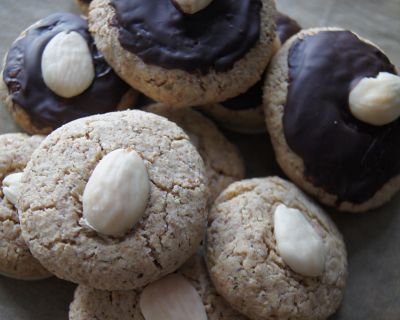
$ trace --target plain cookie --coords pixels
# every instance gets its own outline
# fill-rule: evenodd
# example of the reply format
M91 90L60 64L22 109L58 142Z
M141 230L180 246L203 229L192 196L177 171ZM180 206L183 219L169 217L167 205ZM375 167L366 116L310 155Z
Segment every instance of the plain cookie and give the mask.
M7 199L3 192L3 181L8 175L23 171L33 152L39 145L44 137L38 136L34 136L30 137L24 134L18 133L0 135L0 177L1 181L0 200L0 274L14 278L26 280L33 280L46 278L52 276L49 272L41 266L38 261L34 259L21 235L20 223L17 210L12 202Z
M60 278L104 290L127 290L141 287L176 270L195 252L203 237L207 195L207 183L203 161L185 133L173 123L154 114L133 110L89 117L73 121L50 134L33 155L22 177L21 191L24 196L19 203L21 223L23 235L33 254L44 266ZM116 149L134 150L142 160L149 176L150 192L143 215L130 231L121 236L107 236L93 230L83 218L82 198L87 182L100 161ZM109 192L105 188L103 196L112 200L116 191Z
M210 275L217 290L230 304L233 308L255 320L268 319L325 319L336 311L342 299L346 282L347 270L346 250L342 237L334 224L321 208L315 205L294 185L277 177L245 180L231 184L217 199L208 217L208 226L206 238L207 261ZM277 250L276 227L274 223L274 212L280 204L300 210L302 216L320 240L325 256L321 275L315 277L305 276L292 270Z
M70 306L69 316L69 320L92 320L96 319L103 320L144 320L139 304L141 290L119 291L110 292L108 291L102 291L79 285L74 294L74 299ZM245 320L247 318L234 311L221 296L217 293L210 280L201 254L197 254L184 264L178 273L184 276L194 287L200 296L203 302L207 316L209 320Z

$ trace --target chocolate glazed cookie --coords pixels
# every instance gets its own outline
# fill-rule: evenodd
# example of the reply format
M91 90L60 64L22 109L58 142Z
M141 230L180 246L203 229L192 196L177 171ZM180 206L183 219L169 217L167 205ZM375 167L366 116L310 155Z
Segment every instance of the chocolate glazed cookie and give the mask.
M327 205L334 206L341 210L358 212L378 207L388 201L399 189L400 152L398 146L398 137L400 133L400 120L395 116L387 120L391 105L390 98L399 94L388 91L395 87L391 83L400 81L395 68L379 48L349 31L331 28L306 30L288 41L272 61L271 70L266 81L265 90L272 93L264 99L267 124L279 164L288 176L301 187ZM367 91L374 95L366 95ZM377 97L375 101L370 98ZM383 96L388 97L379 100Z
M44 18L26 30L21 35L13 44L6 56L2 79L0 83L0 94L6 105L18 124L25 130L31 133L48 133L54 129L68 122L78 118L100 113L104 113L126 108L133 104L136 99L136 93L116 75L98 50L87 28L87 21L79 16L68 13L59 13Z
M200 107L201 110L211 116L223 126L234 131L246 133L259 133L265 131L265 124L262 103L264 76L263 75L261 80L244 93L221 103L204 106ZM278 12L276 19L277 34L274 51L278 51L282 43L301 30L300 25L294 20L288 16Z
M141 1L137 0L94 0L91 5L89 16L90 29L98 46L107 60L124 80L154 100L175 106L189 106L222 101L235 96L245 91L259 80L272 54L275 34L275 17L276 11L272 0L246 0L242 1L224 0L214 0L208 6L190 15L170 0Z

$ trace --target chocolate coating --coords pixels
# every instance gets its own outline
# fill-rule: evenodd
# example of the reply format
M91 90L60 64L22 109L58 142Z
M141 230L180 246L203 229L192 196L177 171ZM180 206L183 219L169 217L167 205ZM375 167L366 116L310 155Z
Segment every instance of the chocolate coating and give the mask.
M129 86L124 83L112 70L96 47L93 39L89 33L86 20L76 15L68 13L60 13L51 15L42 20L14 43L8 53L4 70L3 77L13 101L21 107L30 117L32 122L38 127L49 127L56 128L75 119L99 113L114 112L123 95L129 90ZM57 95L45 85L41 71L41 61L43 52L46 46L53 37L63 31L76 31L86 40L92 54L95 67L95 78L91 86L80 95L70 98L64 98Z
M225 108L236 111L256 108L261 106L262 102L262 98L263 92L262 88L263 84L263 80L261 80L257 83L246 92L236 97L227 100L221 103ZM288 16L278 12L276 20L277 32L279 37L282 44L288 39L295 34L299 32L301 28L299 24ZM263 74L262 79L265 78Z
M236 111L256 108L262 105L262 101L263 89L262 91L263 80L259 80L256 84L243 94L233 98L227 100L221 103L221 105L228 109ZM264 76L261 77L264 78Z
M119 40L122 47L140 57L145 63L159 66L168 69L178 69L193 72L199 71L206 74L211 68L221 72L231 69L236 61L240 60L258 41L260 33L260 26L261 0L214 0L208 7L193 15L184 14L174 6L171 0L153 0L149 1L137 0L111 0L111 4L116 8L116 24L119 28Z
M350 112L348 100L351 89L364 77L375 77L381 72L396 73L395 68L381 51L375 47L362 41L350 31L323 31L311 36L296 40L291 46L288 59L289 67L289 83L287 100L283 117L284 135L289 146L304 162L306 179L314 185L323 189L327 192L338 196L338 203L345 201L360 203L367 201L389 180L399 174L400 166L400 119L381 127L367 124L356 119Z
M284 14L280 12L279 11L276 19L277 31L279 37L282 44L288 40L291 37L297 33L302 29L300 25L295 20Z

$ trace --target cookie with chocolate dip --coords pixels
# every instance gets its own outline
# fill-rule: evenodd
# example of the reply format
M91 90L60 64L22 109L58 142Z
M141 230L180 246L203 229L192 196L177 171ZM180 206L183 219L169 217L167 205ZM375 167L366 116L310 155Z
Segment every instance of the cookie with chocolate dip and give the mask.
M218 102L234 97L248 89L261 79L262 74L272 55L275 35L275 22L276 10L273 0L156 0L152 1L132 0L96 0L91 3L89 15L89 28L95 39L98 48L119 76L135 88L155 100L171 106L192 106Z
M322 28L302 31L288 41L272 60L269 73L266 78L265 91L271 94L263 96L267 125L275 151L277 160L284 172L299 186L325 204L344 211L361 212L381 206L391 198L400 188L400 146L398 138L400 134L400 78L396 69L387 56L375 45L350 31L336 28Z
M95 114L104 113L128 108L135 103L137 93L118 77L104 59L102 55L97 49L93 39L88 31L87 22L83 17L69 13L57 13L49 16L39 21L23 32L15 41L6 55L0 83L0 97L18 124L27 132L46 134L68 122L83 117Z
M199 107L201 111L206 113L217 121L223 126L234 131L246 133L259 133L265 131L265 123L262 105L263 85L264 79L262 79L247 91L243 94L220 103ZM295 20L279 12L276 18L277 35L276 40L276 51L278 50L282 43L301 30L300 26Z
M89 10L89 6L92 0L75 0L76 3L79 7L83 14L87 15Z

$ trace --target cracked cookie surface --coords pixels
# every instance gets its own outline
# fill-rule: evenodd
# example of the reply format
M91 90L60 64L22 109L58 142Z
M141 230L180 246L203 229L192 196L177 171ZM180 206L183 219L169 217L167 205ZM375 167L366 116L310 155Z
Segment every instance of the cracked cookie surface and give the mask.
M245 180L231 184L218 198L209 215L206 246L208 265L211 277L219 293L230 303L232 307L253 319L325 319L337 310L342 298L347 276L347 262L345 245L339 232L332 221L319 207L314 204L294 185L278 177ZM318 277L306 277L292 271L277 252L273 218L274 212L279 203L300 210L306 217L322 239L326 252L324 273Z
M189 137L191 142L198 150L204 161L209 185L209 195L208 204L211 205L219 194L229 185L235 181L243 179L245 175L245 167L241 156L237 147L230 142L224 136L212 122L198 112L192 109L179 109L166 106L162 104L154 104L145 107L144 110L163 116L172 121L185 130Z
M207 192L203 161L185 133L174 124L159 116L141 111L126 111L94 116L73 121L49 135L32 157L22 178L21 190L25 196L19 202L23 235L33 254L42 264L59 277L74 282L105 290L127 290L141 287L179 268L196 250L203 236ZM82 220L82 195L89 177L100 160L108 153L118 148L133 148L142 158L147 168L150 181L150 197L144 215L128 234L118 238L102 236L86 226Z
M52 275L44 268L40 264L31 254L26 244L21 235L20 223L17 210L13 204L5 197L0 187L0 274L10 277L21 279L29 280L45 278ZM33 152L39 145L43 138L42 136L34 136L30 137L27 135L19 133L5 134L0 136L0 174L1 188L3 179L10 174L23 171Z
M105 320L144 320L139 304L141 290L117 291L102 291L79 285L74 294L74 299L70 306L69 319L74 320L100 319ZM241 315L230 307L226 301L217 293L210 280L201 254L197 253L184 264L178 272L190 281L199 294L203 302L209 320L243 320L247 319L245 316Z

